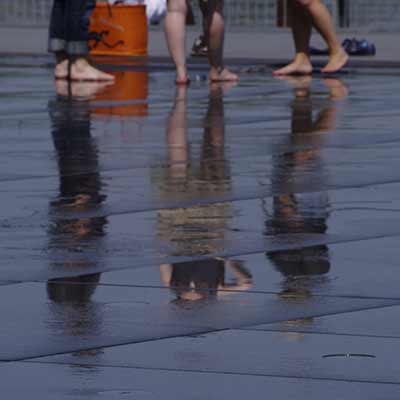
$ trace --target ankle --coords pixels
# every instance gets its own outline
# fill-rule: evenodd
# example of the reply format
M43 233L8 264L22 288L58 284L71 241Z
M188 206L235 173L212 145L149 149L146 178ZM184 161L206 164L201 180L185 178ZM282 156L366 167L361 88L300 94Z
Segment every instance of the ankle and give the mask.
M187 75L187 70L186 66L180 66L176 68L176 70L177 76L182 77Z
M62 63L67 61L68 60L68 56L67 55L64 51L59 51L61 52L56 52L55 55L56 61L56 65L62 64Z
M71 58L70 61L71 66L74 67L79 70L86 68L89 64L86 58L82 57L74 57L76 58Z
M300 53L296 53L294 60L295 63L302 64L311 64L310 58L308 54L303 52L298 52Z
M329 52L330 55L334 55L339 54L344 52L344 50L342 46L338 43L330 47Z
M57 69L63 68L67 67L68 63L68 59L62 59L64 60L60 60L56 62L55 67Z
M210 66L210 73L215 74L219 74L225 69L224 66Z

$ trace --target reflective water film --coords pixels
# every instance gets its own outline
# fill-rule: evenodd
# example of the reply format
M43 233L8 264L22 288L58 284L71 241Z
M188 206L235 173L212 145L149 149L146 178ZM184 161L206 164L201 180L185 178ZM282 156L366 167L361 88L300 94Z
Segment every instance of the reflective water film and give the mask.
M1 148L0 287L2 328L0 332L0 366L9 398L22 399L27 390L44 398L71 398L140 399L257 398L267 389L275 399L321 399L399 399L400 381L396 365L400 326L396 317L400 309L398 260L400 255L400 144L398 128L400 121L396 71L363 69L336 76L273 78L269 71L244 73L239 84L208 83L201 68L193 68L194 79L188 87L175 85L172 71L138 63L110 68L116 76L116 84L53 81L50 70L38 59L5 58L0 64L0 134ZM24 387L16 384L24 376Z

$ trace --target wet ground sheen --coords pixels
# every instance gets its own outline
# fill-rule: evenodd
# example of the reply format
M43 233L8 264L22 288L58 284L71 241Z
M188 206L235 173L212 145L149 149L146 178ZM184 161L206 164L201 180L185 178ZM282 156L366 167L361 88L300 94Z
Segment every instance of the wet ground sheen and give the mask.
M32 395L46 399L233 399L270 397L276 399L398 399L400 395L399 367L400 253L400 125L398 72L390 69L350 70L340 75L274 79L267 68L243 69L240 84L208 84L203 66L192 66L190 87L175 87L172 66L134 62L107 66L116 76L116 84L54 82L48 57L3 57L0 66L0 194L2 210L0 217L0 369L7 399L23 399Z

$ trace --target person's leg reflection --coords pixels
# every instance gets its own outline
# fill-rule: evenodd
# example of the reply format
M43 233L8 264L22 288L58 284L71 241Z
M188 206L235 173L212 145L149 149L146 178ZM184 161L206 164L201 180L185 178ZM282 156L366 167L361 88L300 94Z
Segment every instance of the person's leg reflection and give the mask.
M168 151L169 174L172 179L181 179L186 177L189 157L188 151L187 134L186 98L187 90L186 86L181 86L177 85L176 91L174 105L167 122L167 130L166 134Z
M326 134L334 130L337 117L337 101L346 98L348 89L339 79L323 79L322 81L329 90L329 99L322 99L318 96L313 96L311 88L312 79L309 75L301 77L287 77L281 78L293 86L294 98L291 104L291 130L289 146L291 150L280 156L274 158L273 179L273 190L275 194L273 198L272 211L266 220L266 235L306 234L323 235L328 228L329 206L329 198L325 188L326 179L321 154L321 148L326 138ZM329 249L327 245L321 245L267 253L267 257L285 278L281 297L299 297L311 295L311 290L316 281L312 277L320 277L317 281L320 286L324 280L320 278L326 275L330 269ZM320 109L315 116L316 107ZM312 181L312 188L307 187Z
M54 315L51 326L58 334L77 337L94 337L100 333L102 317L99 308L93 305L92 299L100 278L99 267L102 263L105 229L108 220L104 217L80 217L80 212L89 212L100 207L106 197L103 191L103 184L99 170L97 145L91 134L91 111L90 104L95 95L107 87L108 83L92 82L69 82L65 80L56 80L57 98L49 103L49 109L52 126L52 133L59 174L59 184L58 195L50 204L52 220L48 232L49 239L48 248L51 273L57 276L69 276L64 278L56 278L48 280L47 287L48 304ZM65 218L65 213L73 213L75 218Z

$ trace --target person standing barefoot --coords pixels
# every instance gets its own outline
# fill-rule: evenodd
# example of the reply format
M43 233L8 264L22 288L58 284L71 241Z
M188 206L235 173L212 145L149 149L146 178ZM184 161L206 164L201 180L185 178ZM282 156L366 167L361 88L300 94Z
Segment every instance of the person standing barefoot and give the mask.
M187 71L186 58L186 43L185 24L187 9L186 0L168 0L167 13L165 20L165 34L168 48L176 67L176 84L189 84L189 78ZM210 67L209 80L213 82L222 81L237 81L240 77L224 67L223 60L224 26L224 20L222 12L223 6L223 0L208 0L207 3L206 24L208 28L207 30L208 56Z
M97 69L90 65L87 59L89 48L88 44L89 30L89 17L95 5L95 0L54 0L51 15L49 30L49 52L55 53L56 59L56 63L54 75L56 79L69 79L75 81L113 81L114 77Z
M319 0L288 0L292 14L292 30L296 53L293 62L283 68L274 71L273 75L306 75L312 73L312 66L309 53L309 44L313 27L319 32L327 44L329 51L329 61L321 71L323 73L335 73L342 69L348 60L348 56L338 40L332 19L325 5Z

